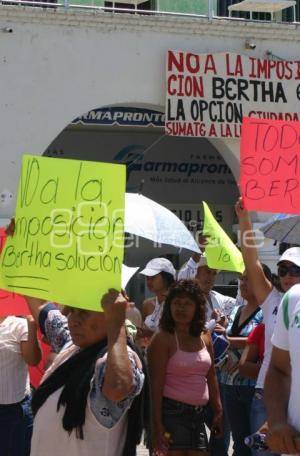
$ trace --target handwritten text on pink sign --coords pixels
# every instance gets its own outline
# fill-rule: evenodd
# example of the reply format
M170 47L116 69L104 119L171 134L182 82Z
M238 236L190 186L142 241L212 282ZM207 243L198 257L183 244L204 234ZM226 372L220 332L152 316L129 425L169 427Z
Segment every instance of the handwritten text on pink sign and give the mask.
M274 121L244 118L242 130L241 149L241 170L240 185L246 208L250 210L291 213L300 214L300 122Z

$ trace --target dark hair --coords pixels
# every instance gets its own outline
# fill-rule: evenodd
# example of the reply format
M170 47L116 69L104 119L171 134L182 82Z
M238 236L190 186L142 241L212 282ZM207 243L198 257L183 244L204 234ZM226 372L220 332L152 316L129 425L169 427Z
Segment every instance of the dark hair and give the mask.
M279 276L276 274L272 273L272 283L275 288L280 292L284 292L284 291L281 285Z
M174 333L175 323L171 314L171 304L174 299L178 297L187 297L193 300L196 304L196 308L194 316L191 322L189 332L191 336L198 337L205 328L206 316L206 299L196 280L181 280L176 282L171 286L167 297L165 301L159 327L169 333Z
M161 271L160 274L166 286L166 288L169 288L175 281L175 280L172 274L164 271Z
M262 263L261 264L265 277L271 282L272 285L273 283L273 277L272 273L270 269L266 264Z

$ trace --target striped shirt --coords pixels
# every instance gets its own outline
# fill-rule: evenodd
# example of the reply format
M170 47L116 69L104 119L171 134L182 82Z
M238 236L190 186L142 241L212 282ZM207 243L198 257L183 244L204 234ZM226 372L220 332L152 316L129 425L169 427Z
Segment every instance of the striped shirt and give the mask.
M26 395L30 394L29 378L27 365L23 359L21 351L21 341L28 341L28 325L26 319L9 316L4 319L0 324L0 404L12 404L22 401Z

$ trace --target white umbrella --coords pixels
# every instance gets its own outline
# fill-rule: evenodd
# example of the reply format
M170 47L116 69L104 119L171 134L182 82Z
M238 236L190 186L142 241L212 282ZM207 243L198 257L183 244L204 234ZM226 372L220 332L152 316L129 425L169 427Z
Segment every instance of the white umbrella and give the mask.
M137 267L128 267L127 265L123 264L122 264L121 283L122 288L125 289L127 285L139 268L139 266Z
M172 245L176 247L183 248L199 253L200 249L193 236L179 218L168 209L152 200L140 194L125 193L125 231L132 234L143 237L158 243Z
M286 214L277 214L270 219L261 226L260 230L264 233L265 237L276 240L280 242L284 242L294 244L300 244L300 216L296 215Z

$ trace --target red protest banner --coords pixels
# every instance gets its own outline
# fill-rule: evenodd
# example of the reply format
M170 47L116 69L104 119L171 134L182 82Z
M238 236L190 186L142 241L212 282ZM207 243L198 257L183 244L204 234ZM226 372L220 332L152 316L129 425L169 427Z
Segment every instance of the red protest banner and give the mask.
M17 316L26 315L30 314L26 301L23 296L0 289L0 316L17 315ZM6 240L6 236L5 229L1 227L0 232L0 254L4 246Z
M240 186L245 206L249 210L300 214L300 122L293 122L248 118L243 118L240 163Z

